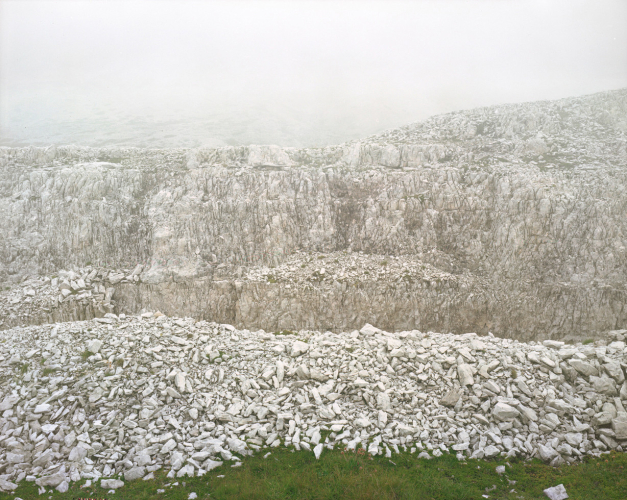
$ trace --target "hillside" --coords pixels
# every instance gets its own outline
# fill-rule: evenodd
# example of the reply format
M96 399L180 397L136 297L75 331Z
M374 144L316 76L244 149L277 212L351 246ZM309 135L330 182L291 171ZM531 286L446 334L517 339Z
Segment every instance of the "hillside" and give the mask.
M585 338L626 325L627 233L627 89L556 101L518 104L451 113L360 140L334 146L304 149L261 146L186 149L87 148L75 146L40 148L0 148L0 226L5 237L0 241L0 276L8 289L0 297L5 313L0 327L102 316L105 312L130 313L151 310L229 323L243 328L351 330L368 322L389 330L411 329L487 333L518 338ZM58 286L82 277L85 286L64 296Z

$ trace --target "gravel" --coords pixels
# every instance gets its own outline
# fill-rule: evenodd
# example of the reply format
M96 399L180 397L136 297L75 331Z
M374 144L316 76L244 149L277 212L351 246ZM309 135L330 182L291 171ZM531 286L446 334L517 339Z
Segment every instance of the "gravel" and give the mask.
M455 452L459 458L536 457L555 466L627 447L627 400L625 331L612 331L607 339L584 345L551 341L526 343L471 333L460 335L415 331L388 333L368 324L358 331L340 333L301 331L286 335L236 329L232 326L148 313L137 316L107 314L96 320L14 328L0 332L0 488L7 492L24 479L61 490L77 479L106 480L107 488L116 489L125 482L140 479L163 467L170 477L196 476L238 462L254 452L280 446L309 450L318 458L325 449L363 447L371 454L388 456L405 450L424 458Z

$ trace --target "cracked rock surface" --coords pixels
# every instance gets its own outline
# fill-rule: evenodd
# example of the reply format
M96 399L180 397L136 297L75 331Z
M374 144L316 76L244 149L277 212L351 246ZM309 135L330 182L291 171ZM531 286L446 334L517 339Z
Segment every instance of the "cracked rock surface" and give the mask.
M311 331L285 332L280 335L149 312L136 317L109 313L93 320L12 328L0 332L0 489L11 490L22 480L34 481L41 487L66 491L70 482L87 477L113 490L162 468L171 476L201 475L217 467L239 463L246 455L266 447L287 446L312 451L318 458L325 448L363 446L369 453L390 455L403 449L427 458L451 452L463 457L536 457L554 465L627 447L626 330L612 331L606 339L583 345L551 340L527 343L471 333L456 335L411 330L392 334L369 324L351 332L339 333Z
M186 149L89 148L73 146L41 148L0 148L0 276L4 289L0 297L1 328L100 317L108 312L134 314L149 310L230 324L246 329L351 331L367 322L392 331L417 329L461 333L470 331L526 340L600 338L603 333L627 326L627 217L627 89L574 98L499 106L446 114L358 141L321 148L288 148L257 146ZM37 283L72 272L84 281L95 268L99 274L98 288L73 289L49 289L54 301L30 295Z

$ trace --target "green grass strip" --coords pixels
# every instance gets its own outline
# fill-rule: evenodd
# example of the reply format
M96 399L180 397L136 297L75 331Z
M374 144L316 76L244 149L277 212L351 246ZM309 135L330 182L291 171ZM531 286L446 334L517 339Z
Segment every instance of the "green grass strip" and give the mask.
M73 484L67 493L47 492L39 496L35 484L23 482L13 494L0 493L0 500L19 499L51 499L100 498L126 500L151 500L155 499L186 500L191 492L195 492L200 500L270 499L327 500L347 499L364 500L482 500L486 494L489 499L545 499L543 489L563 483L570 499L623 500L627 499L627 453L612 453L597 459L587 459L582 463L553 468L538 461L511 461L502 475L496 473L495 466L509 464L503 460L488 461L470 460L459 462L454 455L445 454L439 458L430 460L420 459L408 453L393 455L391 459L379 456L373 458L362 452L324 451L319 461L309 452L292 452L286 449L273 449L267 458L262 458L267 451L245 459L240 467L233 468L229 462L201 477L168 479L162 471L157 472L155 480L126 482L124 486L111 494L96 485L81 489L86 480Z

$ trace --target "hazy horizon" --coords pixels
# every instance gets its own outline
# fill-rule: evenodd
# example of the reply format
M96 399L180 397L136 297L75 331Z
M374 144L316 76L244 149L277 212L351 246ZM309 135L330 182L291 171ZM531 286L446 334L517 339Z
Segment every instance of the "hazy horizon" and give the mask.
M91 146L116 145L154 147L255 144L277 144L283 146L315 146L342 142L425 119L435 114L490 105L561 98L627 87L627 2L616 0L524 1L464 0L300 2L270 1L99 1L32 1L0 0L0 145L77 144Z

